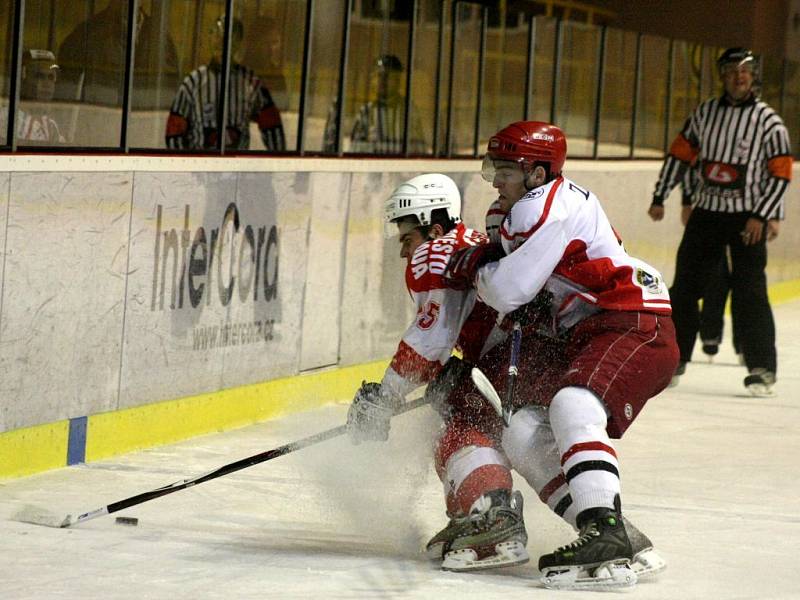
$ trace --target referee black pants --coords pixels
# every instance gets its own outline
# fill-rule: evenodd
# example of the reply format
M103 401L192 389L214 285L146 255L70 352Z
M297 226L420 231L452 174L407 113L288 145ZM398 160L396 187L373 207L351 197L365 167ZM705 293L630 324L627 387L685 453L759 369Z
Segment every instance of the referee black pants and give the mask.
M777 366L775 343L775 325L767 294L767 286L765 270L767 261L766 232L760 243L750 246L743 245L741 234L750 213L722 213L696 209L691 212L677 255L675 278L670 292L675 326L681 361L690 362L700 323L698 301L705 294L707 281L714 278L725 253L726 246L730 248L731 262L731 286L737 305L739 343L748 369L763 368L775 373Z

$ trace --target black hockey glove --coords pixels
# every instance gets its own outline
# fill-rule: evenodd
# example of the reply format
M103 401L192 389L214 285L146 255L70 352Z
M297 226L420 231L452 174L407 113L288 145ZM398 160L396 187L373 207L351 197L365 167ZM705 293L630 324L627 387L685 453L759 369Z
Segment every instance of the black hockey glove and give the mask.
M449 418L451 408L449 405L448 400L451 394L462 381L469 378L472 365L455 356L451 356L437 375L428 385L425 392L425 397L430 401L433 408L445 419Z
M473 287L478 269L488 263L497 261L504 257L505 253L501 245L496 243L490 243L461 249L454 253L448 263L443 278L445 285L449 288L459 290L465 290Z
M401 399L386 392L379 383L364 381L355 396L348 412L347 423L347 431L353 444L358 444L363 441L384 441L388 440L391 419L395 409L399 406Z

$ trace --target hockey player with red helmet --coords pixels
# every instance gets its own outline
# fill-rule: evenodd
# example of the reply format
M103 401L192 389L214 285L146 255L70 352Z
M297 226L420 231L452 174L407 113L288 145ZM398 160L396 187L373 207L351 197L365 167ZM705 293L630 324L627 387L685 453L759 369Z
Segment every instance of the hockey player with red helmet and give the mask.
M580 532L578 540L539 559L544 585L556 588L626 587L635 584L638 576L632 562L650 572L664 567L644 536L621 517L619 460L609 438L620 438L648 400L667 387L679 359L667 289L658 271L626 253L595 195L561 174L566 155L566 139L560 128L544 122L518 122L507 126L490 139L482 174L497 189L499 208L508 213L499 229L504 257L499 259L491 245L462 249L450 260L443 280L454 289L474 288L485 303L522 325L524 335L519 360L519 379L513 400L516 410L503 434L502 446L510 461L557 514L571 513ZM541 352L540 335L546 330L562 343L560 351ZM486 354L483 362L502 361L509 351L504 344ZM505 387L501 369L488 370L498 391ZM549 301L548 322L541 323L542 298ZM552 368L542 377L542 362ZM529 319L532 305L538 318Z
M430 540L426 549L429 558L441 561L445 570L466 571L519 564L530 560L526 548L527 536L522 515L522 496L512 490L512 478L508 462L500 447L501 423L495 412L468 383L469 364L477 362L492 332L496 313L477 301L474 290L453 290L446 287L441 279L450 257L458 250L487 244L487 235L470 229L460 222L461 198L456 184L443 174L423 174L403 183L394 191L385 206L386 232L399 238L401 257L407 258L406 284L417 311L380 383L364 382L353 400L348 415L347 430L354 442L387 440L393 409L412 391L425 384L445 422L434 452L437 472L443 482L450 523ZM450 357L454 346L462 350L464 361Z

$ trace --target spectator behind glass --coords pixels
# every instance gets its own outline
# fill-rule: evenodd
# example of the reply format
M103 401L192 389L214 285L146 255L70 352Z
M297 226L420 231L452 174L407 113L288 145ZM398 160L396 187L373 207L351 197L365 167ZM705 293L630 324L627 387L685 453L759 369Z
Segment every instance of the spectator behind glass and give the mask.
M16 128L16 140L21 145L52 145L66 142L55 120L47 114L49 104L53 98L59 70L54 54L50 50L28 49L23 52L22 62L20 96L20 106L17 111ZM0 129L4 134L7 129L8 107L4 107L0 114Z
M401 94L403 78L403 65L396 56L388 54L378 58L373 69L371 85L374 99L363 104L357 111L351 135L350 152L377 154L399 154L403 152L403 140L405 124L405 96ZM335 99L329 111L324 135L323 148L324 152L334 152L337 132L335 121L337 103ZM416 111L412 110L411 131L409 137L409 154L423 154L426 147L419 122L415 119Z
M221 63L225 21L224 16L217 19L211 33L214 52L210 64L197 67L187 76L179 87L172 104L167 122L165 138L167 147L175 149L215 149L219 140L218 121ZM265 148L269 151L285 151L285 138L279 110L275 105L269 92L252 70L242 65L244 28L240 19L233 19L231 46L231 65L228 91L225 148L232 150L247 150L250 145L249 124L251 120L258 124Z
M253 69L264 85L269 91L279 111L288 109L287 85L283 70L283 34L278 23L274 18L266 16L258 16L248 21L248 34L244 46L244 56L242 63Z
M118 0L111 0L106 8L76 26L61 43L58 54L63 72L55 96L59 100L76 101L121 107L123 94L128 22L128 3ZM178 79L178 61L175 46L167 32L160 32L157 19L149 16L141 6L137 13L135 29L135 62L133 92L133 107L138 108L164 108L170 97L160 100L159 88L174 89ZM154 11L160 12L164 8L155 2Z

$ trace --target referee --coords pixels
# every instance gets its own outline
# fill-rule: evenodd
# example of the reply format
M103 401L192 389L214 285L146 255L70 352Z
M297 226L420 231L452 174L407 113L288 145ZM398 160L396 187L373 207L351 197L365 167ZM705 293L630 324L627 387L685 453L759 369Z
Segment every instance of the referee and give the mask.
M210 64L201 66L191 72L183 81L177 92L172 104L166 126L165 141L168 148L177 149L213 149L219 145L218 107L220 102L221 52L224 27L224 16L216 21L213 31L215 39L215 53ZM238 63L237 59L241 53L244 29L240 19L234 19L232 31L230 79L228 83L228 98L226 124L225 148L229 150L248 150L250 145L249 122L257 122L265 148L269 151L283 151L286 147L283 127L279 111L273 101L269 92L252 70Z
M694 111L673 143L662 167L649 210L650 217L656 221L663 219L665 198L682 179L692 161L698 161L701 176L695 206L689 217L677 255L675 278L670 292L681 361L672 384L683 373L691 357L699 325L698 301L703 295L705 282L713 276L728 248L731 256L733 293L739 305L741 347L749 373L744 380L745 387L755 396L771 395L777 368L774 321L767 294L766 275L767 251L766 242L778 236L779 223L784 217L784 195L791 177L792 159L788 133L780 117L771 107L757 98L753 90L755 63L753 52L743 48L729 48L718 58L717 67L724 86L724 94L703 103Z

